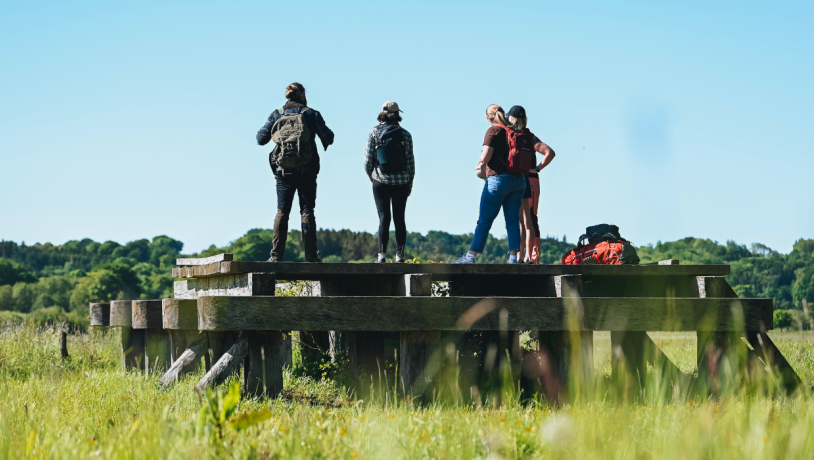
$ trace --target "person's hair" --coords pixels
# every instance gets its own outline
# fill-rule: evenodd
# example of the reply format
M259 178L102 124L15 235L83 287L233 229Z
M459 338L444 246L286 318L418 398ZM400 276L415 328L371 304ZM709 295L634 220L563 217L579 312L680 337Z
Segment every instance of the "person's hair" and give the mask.
M501 106L497 104L492 104L487 108L486 113L487 118L491 123L505 126L509 126L509 122L506 120L505 113Z
M286 91L285 96L288 100L301 103L306 105L307 103L304 86L300 83L294 82L286 87Z
M400 116L399 112L394 112L382 111L378 116L378 121L382 123L391 124L397 124L402 121L402 117Z
M523 129L527 127L527 117L517 117L509 116L508 119L514 129L519 130Z

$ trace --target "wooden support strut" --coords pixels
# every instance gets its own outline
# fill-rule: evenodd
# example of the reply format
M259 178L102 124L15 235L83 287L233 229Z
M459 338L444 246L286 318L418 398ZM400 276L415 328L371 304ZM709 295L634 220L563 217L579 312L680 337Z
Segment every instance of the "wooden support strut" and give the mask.
M144 350L145 342L145 329L132 329L132 300L116 300L110 302L110 320L111 326L120 328L121 334L122 365L124 370L133 369L144 370L145 360Z
M149 377L152 372L164 373L172 364L172 347L169 332L163 328L162 300L133 300L132 305L132 328L138 330L144 330L145 368L146 375Z
M195 390L200 393L210 386L216 386L220 384L240 366L243 360L248 354L248 348L247 337L242 333L236 342L228 349L196 385Z
M426 395L431 383L441 367L443 356L439 347L441 340L441 331L404 331L400 333L399 368L399 378L404 395L419 396ZM409 274L404 276L404 283L403 296L432 296L432 274Z
M163 375L159 381L160 385L165 387L173 385L183 374L195 372L202 357L208 349L208 341L206 333L194 331L197 335L183 352L173 363L169 370Z

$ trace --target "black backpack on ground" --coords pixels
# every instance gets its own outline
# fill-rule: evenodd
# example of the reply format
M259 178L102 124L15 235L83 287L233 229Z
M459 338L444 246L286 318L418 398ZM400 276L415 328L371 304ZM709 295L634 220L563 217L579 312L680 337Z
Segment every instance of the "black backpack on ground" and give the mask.
M406 151L403 131L401 127L397 125L385 125L376 132L377 148L377 160L383 173L389 174L398 173L406 170L407 166Z

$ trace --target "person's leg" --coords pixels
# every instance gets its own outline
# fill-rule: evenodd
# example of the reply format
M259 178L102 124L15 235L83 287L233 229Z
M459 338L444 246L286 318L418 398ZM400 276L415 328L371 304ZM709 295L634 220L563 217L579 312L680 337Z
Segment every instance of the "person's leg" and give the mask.
M490 229L494 220L499 212L505 197L506 177L496 176L489 176L484 186L481 199L479 216L472 243L469 254L474 256L483 252Z
M518 253L518 261L531 262L534 242L534 230L532 222L532 215L530 205L530 200L523 198L521 201L521 209L520 213L521 217L520 222L521 249Z
M386 254L387 247L389 242L389 230L391 218L390 206L391 198L391 193L390 186L386 185L374 180L372 184L373 192L379 219L378 242L378 250L379 254Z
M319 261L317 243L317 225L315 219L315 204L317 189L317 176L312 174L306 174L298 177L298 185L297 189L300 207L302 235L305 252L305 258L307 262L314 262Z
M393 186L392 202L393 212L393 220L395 228L395 234L397 245L397 254L404 255L404 248L406 244L406 236L407 232L406 228L405 215L406 205L410 189L410 185L406 185Z
M277 203L277 213L275 218L272 245L273 245L270 256L272 260L283 261L287 239L288 225L289 217L296 189L295 185L291 183L290 178L275 176L276 183Z
M535 264L539 263L539 252L540 248L541 234L538 219L538 212L540 197L540 187L539 176L535 177L530 177L530 184L532 189L531 206L532 222L535 233L533 241L533 248L531 260Z
M510 180L507 184L505 197L502 204L508 239L510 254L516 256L520 246L520 221L519 216L523 194L525 190L525 182L523 176L510 176Z

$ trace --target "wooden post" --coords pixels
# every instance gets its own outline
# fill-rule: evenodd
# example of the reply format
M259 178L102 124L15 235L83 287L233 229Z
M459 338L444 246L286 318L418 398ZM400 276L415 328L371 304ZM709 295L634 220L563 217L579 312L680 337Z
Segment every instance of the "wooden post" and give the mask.
M438 373L441 367L444 355L440 349L441 331L412 331L400 333L400 345L399 374L402 390L405 395L418 396L426 395L431 386L430 384ZM432 274L409 274L404 276L403 290L402 295L410 297L417 296L432 296Z
M145 342L143 329L132 329L132 300L116 300L110 302L110 325L114 327L119 327L121 332L122 365L124 370L133 369L143 370L145 362L144 349Z
M110 326L110 302L95 302L90 304L91 326Z
M158 383L162 386L170 386L176 382L185 373L190 373L189 369L193 369L197 370L197 367L200 362L201 356L205 354L208 348L208 342L206 334L201 332L196 332L197 336L192 340L181 354L174 360L172 365L168 371L162 377ZM186 331L171 331L174 332L188 332ZM173 343L175 347L175 340Z
M171 342L168 331L163 328L162 300L133 300L132 305L132 324L134 329L143 329L145 342L145 370L148 377L153 371L162 374L172 365Z
M721 332L714 329L718 318L710 317L704 320L697 333L698 379L699 384L713 394L729 393L735 390L739 381L741 370L746 360L746 348L740 339L743 333L733 332ZM737 297L731 290L725 278L717 276L697 276L699 298L716 298Z
M69 357L67 346L67 332L64 328L60 328L60 351L61 359L65 359Z
M185 352L190 348L192 343L203 336L202 345L204 349L208 348L208 341L206 341L206 335L196 330L168 330L171 342L171 362L176 363ZM182 369L179 371L179 375L195 373L198 370L203 352L199 353L196 352L196 359L189 358Z
M213 365L211 370L196 384L195 389L198 393L204 390L209 386L216 386L222 383L235 371L238 369L243 360L248 354L248 349L247 338L241 334L237 341L228 350L222 354L221 358Z

